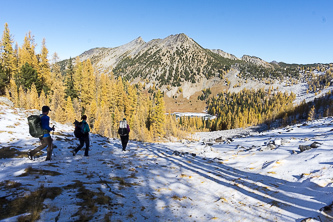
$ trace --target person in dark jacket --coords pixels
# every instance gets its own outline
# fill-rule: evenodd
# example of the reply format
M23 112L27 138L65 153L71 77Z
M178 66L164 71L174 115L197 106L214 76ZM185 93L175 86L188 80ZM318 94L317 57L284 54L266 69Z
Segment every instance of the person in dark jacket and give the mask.
M127 130L122 130L120 129L124 127L122 126L120 126L118 130L118 132L121 138L122 146L122 150L125 151L127 146L127 144L129 140L129 136L130 128L128 124L127 123L126 118L123 118L123 121L120 121L126 124L127 125L125 129Z
M28 155L29 159L33 159L33 156L38 152L43 149L47 146L47 154L46 161L52 160L51 159L53 147L52 141L53 141L50 134L50 131L54 131L55 130L54 125L51 129L49 125L50 119L48 115L49 111L51 111L51 109L47 106L43 106L42 109L41 120L41 124L43 131L44 135L40 139L42 144L33 150L28 152Z
M73 152L73 156L75 156L78 151L84 146L84 144L86 145L85 152L84 156L88 156L89 146L90 141L89 139L89 135L90 129L88 123L86 122L87 118L86 114L81 117L82 121L82 129L81 129L83 136L79 138L80 144Z

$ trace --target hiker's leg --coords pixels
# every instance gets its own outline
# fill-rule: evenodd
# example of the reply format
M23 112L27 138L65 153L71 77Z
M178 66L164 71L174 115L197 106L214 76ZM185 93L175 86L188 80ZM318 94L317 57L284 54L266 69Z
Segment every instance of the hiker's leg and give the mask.
M47 147L48 145L47 150L47 155L46 160L51 160L53 145L52 143L53 141L51 137L46 137L47 143Z
M84 145L84 138L79 138L80 144L74 151L76 154Z
M125 136L125 142L124 140L125 146L124 144L125 148L123 149L126 149L128 141L129 141L129 135Z
M125 140L125 136L121 136L122 148L122 150L125 150L126 148Z
M85 150L85 154L83 155L88 156L89 146L89 141L90 143L89 139L89 135L86 139L85 137L85 143L86 147Z
M47 141L43 136L43 139L41 141L42 144L33 150L31 152L31 156L33 156L38 152L43 149L47 146Z
M52 152L52 147L53 149L52 144L52 138L50 137L46 137L47 143L47 155L46 160L51 160Z

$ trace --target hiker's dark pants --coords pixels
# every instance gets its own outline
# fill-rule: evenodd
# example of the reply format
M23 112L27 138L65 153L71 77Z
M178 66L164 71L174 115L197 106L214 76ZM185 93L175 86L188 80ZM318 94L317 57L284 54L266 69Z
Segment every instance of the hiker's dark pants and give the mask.
M121 137L122 145L122 150L125 151L126 149L127 144L129 140L129 135L125 135L127 136L119 136Z
M85 150L85 154L83 155L88 156L89 146L89 141L90 143L89 138L89 136L87 136L79 138L80 144L75 150L75 154L76 153L84 146L85 143L86 147Z
M31 151L31 155L33 156L38 152L45 148L47 146L48 146L47 149L47 158L46 158L47 160L51 159L53 146L52 144L52 140L53 141L51 137L44 137L40 138L40 140L42 144L33 150Z

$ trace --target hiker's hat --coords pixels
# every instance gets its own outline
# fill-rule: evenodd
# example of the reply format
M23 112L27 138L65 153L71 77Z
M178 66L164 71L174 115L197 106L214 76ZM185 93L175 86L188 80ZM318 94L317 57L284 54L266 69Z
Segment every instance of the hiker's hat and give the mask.
M123 120L126 120L126 118L123 118Z
M48 107L50 106L43 106L42 108L42 112L47 112L52 110Z

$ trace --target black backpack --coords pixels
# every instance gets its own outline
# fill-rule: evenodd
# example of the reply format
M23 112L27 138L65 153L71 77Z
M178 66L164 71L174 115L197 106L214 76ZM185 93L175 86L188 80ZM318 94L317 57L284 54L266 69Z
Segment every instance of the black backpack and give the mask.
M122 136L126 136L128 133L127 125L127 121L125 120L121 121L120 122L118 132L119 135Z
M75 119L74 126L75 124L74 134L76 138L81 138L83 137L82 126L83 126L82 122L80 122L76 120Z
M32 115L28 117L29 132L32 137L38 138L43 136L44 134L41 124L41 116L39 115Z

